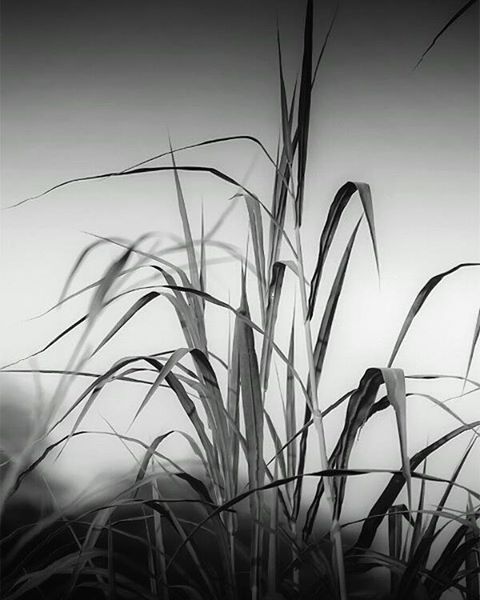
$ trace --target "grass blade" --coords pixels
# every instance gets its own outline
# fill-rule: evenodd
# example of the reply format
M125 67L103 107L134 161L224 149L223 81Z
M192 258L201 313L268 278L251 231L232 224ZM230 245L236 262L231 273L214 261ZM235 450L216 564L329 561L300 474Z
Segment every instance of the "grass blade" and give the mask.
M353 246L358 230L360 224L359 220L352 234L346 247L338 268L334 282L332 286L322 318L313 352L314 374L314 386L318 386L329 341L334 318L339 299L342 291L345 277ZM307 447L308 429L305 429L302 433L300 442L299 455L298 474L303 474ZM315 506L320 499L321 494L317 493L311 508L310 517L304 527L304 536L309 535L307 532L311 531L317 510ZM294 495L294 506L293 513L296 519L300 507L303 479L299 479L297 483ZM305 408L304 427L310 419L312 414L311 409L307 404ZM309 395L311 392L311 383L307 388Z
M435 35L433 39L429 45L423 53L414 68L418 68L421 63L422 63L426 56L432 49L439 39L457 20L477 2L477 0L468 0L449 20L443 28Z
M266 391L268 384L272 352L273 348L270 340L274 340L274 332L278 314L278 310L281 294L285 271L285 264L276 262L273 267L268 296L268 301L266 313L265 334L262 345L261 364L260 372L262 376L262 389Z
M311 319L314 312L317 294L328 253L343 213L353 195L358 191L369 228L370 235L372 242L377 271L379 273L379 263L375 229L372 200L369 186L365 183L348 181L337 192L331 205L327 217L320 239L319 248L316 266L312 279L308 304L308 318Z
M406 406L405 377L402 369L382 368L381 370L386 388L388 401L393 407L395 411L398 432L400 444L401 459L407 487L408 505L409 509L412 509L411 486L410 463L408 458L407 439Z
M403 534L402 529L402 510L399 511L399 505L394 505L388 509L388 530L389 552L390 557L399 560L402 558ZM393 569L390 573L391 577L391 594L393 598L397 589L400 578L398 574Z
M298 112L298 130L299 134L298 153L297 190L295 201L295 227L301 227L302 221L307 155L310 120L311 99L312 85L312 57L313 35L313 0L308 0L307 4L305 20L303 53Z
M478 517L475 513L470 497L467 508L467 516L471 524L471 528L465 533L465 544L469 546L465 557L466 579L466 585L467 591L466 600L474 600L480 597L480 530L477 523Z
M262 325L265 321L266 281L265 268L265 256L263 234L263 224L260 209L258 204L251 196L245 196L246 203L248 211L250 229L252 240L256 269L256 277L259 293L260 307L262 315Z
M472 341L468 360L466 369L465 376L462 393L465 389L466 384L468 379L475 350L480 334L480 308L478 313Z
M242 395L242 402L246 431L250 433L247 437L247 462L250 488L258 488L263 485L264 477L263 446L263 400L261 394L261 388L260 377L252 329L247 323L241 322L240 327L239 361L240 365L240 384ZM262 503L260 495L256 493L251 496L250 506L253 530L251 558L251 574L250 585L252 593L252 600L259 600L261 596L261 567L260 563L262 555L262 534L260 521L262 512ZM245 274L242 278L242 298L240 311L248 320L250 316L245 287Z
M461 263L452 268L433 277L427 282L417 295L406 317L394 346L388 365L390 368L396 357L400 347L410 327L413 320L420 310L430 294L437 285L447 276L454 273L459 270L467 267L476 266L480 266L480 263Z
M136 301L132 306L121 318L110 331L102 340L91 354L90 357L92 357L115 336L122 327L138 312L153 300L161 295L157 292L149 292Z

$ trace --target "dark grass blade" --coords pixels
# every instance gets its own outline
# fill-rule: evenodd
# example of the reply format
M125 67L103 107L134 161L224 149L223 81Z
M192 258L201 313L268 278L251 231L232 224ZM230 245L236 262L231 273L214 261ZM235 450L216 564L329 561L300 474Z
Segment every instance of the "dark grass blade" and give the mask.
M270 225L269 248L269 273L273 264L278 260L279 256L282 238L282 231L284 226L286 213L287 199L290 191L289 187L291 180L291 169L289 165L285 147L281 154L280 162L274 184L272 213L276 221L271 220ZM292 140L292 153L294 153L298 142L298 136ZM294 256L296 255L294 248L290 246Z
M218 514L224 511L229 510L236 505L256 493L274 489L285 485L296 480L300 477L313 477L317 478L326 477L343 477L350 476L354 477L375 474L386 473L391 474L395 477L403 478L404 476L402 471L390 469L357 469L331 469L306 473L302 475L297 475L273 481L258 488L252 488L239 494L234 498L217 507L203 520L195 525L188 537L189 539L195 535L207 522ZM412 470L412 477L416 479L430 481L440 483L449 483L450 480L435 476L416 472ZM455 482L454 486L469 493L478 500L480 500L480 494L469 488ZM176 560L178 555L182 549L183 545L174 552L167 567L170 568ZM458 434L458 429L450 434L452 440L452 434ZM383 512L381 519L386 515Z
M75 275L78 271L80 267L85 261L88 255L95 249L100 245L105 242L102 240L96 240L84 248L76 260L68 275L62 290L59 298L58 305L62 304L66 296L67 296L68 290L72 282Z
M102 340L91 354L91 358L116 335L119 330L143 308L153 300L162 295L157 292L149 292L136 301Z
M452 268L433 277L427 282L417 295L406 317L394 346L388 365L389 367L393 364L401 345L411 325L413 320L420 310L430 294L443 279L461 269L474 266L480 266L480 263L461 263Z
M391 572L393 571L400 574L405 570L406 564L404 560L399 560L377 551L370 550L355 557L362 566L362 571L367 571L374 568L378 568L382 567ZM443 574L433 573L431 570L423 569L422 574L426 581L431 581L440 586L442 590L449 589L456 589L461 593L465 593L465 588ZM415 596L407 598L409 600L412 598L431 600L438 597L429 595L425 585L420 584L415 591ZM408 600L405 597L396 595L393 600ZM390 600L392 596L381 596L382 598L386 597ZM373 596L367 596L369 599ZM374 596L376 598L380 597Z
M237 135L233 136L228 136L210 139L173 149L154 156L130 166L122 171L127 172L152 162L179 152L190 149L195 149L209 145L213 145L233 141L250 141L257 145L262 151L271 164L275 166L275 162L265 147L259 139L253 136L247 135Z
M85 293L99 286L102 280L103 279L99 279L87 285L72 293L67 295L44 311L30 318L29 320L35 320L45 316L59 307L73 299L80 296ZM118 275L117 279L122 278L136 271L140 268L147 268L147 265L140 265L142 266L131 267L125 270Z
M120 257L120 258L112 263L108 268L92 298L89 308L88 315L90 323L96 318L101 311L107 295L113 284L117 281L118 277L122 272L127 262L133 251L136 244L132 244Z
M156 270L161 273L170 288L174 293L176 302L172 302L180 325L182 329L187 345L191 347L197 346L201 346L201 342L200 338L201 334L198 329L192 304L187 302L181 292L174 289L176 285L176 281L169 272L157 265L150 265ZM184 286L190 287L188 279L184 275L181 279Z
M295 440L301 436L305 429L307 429L313 425L313 419L311 419L291 436L281 448L280 451L287 449L293 444ZM326 416L330 413L337 408L347 400L355 390L351 390L345 394L339 399L332 404L322 412L323 416ZM268 462L267 465L270 465L277 457L275 454ZM385 397L386 404L385 409L388 405L388 401Z
M297 430L296 419L295 384L294 379L290 367L287 367L286 384L286 397L285 422L286 436L287 440L294 440L287 447L287 472L289 476L295 473L297 461L297 448L296 441L293 439ZM292 322L289 345L288 358L290 364L294 365L295 349L295 312L292 317Z
M331 205L327 217L320 239L319 248L315 271L312 278L310 292L307 317L311 319L314 313L317 294L328 253L344 211L353 195L358 191L369 228L370 235L372 242L377 271L379 273L379 263L375 229L373 209L370 189L368 184L348 181L337 192Z
M404 486L406 480L403 472L397 472L391 479L369 512L368 520L364 524L356 542L354 547L366 549L370 547L380 525L390 506L392 505ZM444 435L415 454L410 460L410 472L412 477L419 477L415 470L428 456L442 447L451 440L472 428L480 425L480 421L475 421L466 426L460 427Z
M240 419L240 333L240 321L235 319L234 329L228 373L227 411L236 429L239 429ZM232 473L232 483L233 487L229 492L231 496L235 495L238 491L239 450L239 439L232 427L229 423L229 435L230 443L228 453L230 460L229 467Z
M135 484L139 482L145 477L149 462L155 454L156 450L163 440L170 436L174 432L171 430L162 435L156 437L149 446L143 458L135 480Z
M311 98L312 86L312 57L313 35L313 0L308 0L305 19L303 51L302 68L300 86L298 112L298 125L299 139L298 148L297 191L295 201L295 227L301 227L303 209L308 142L310 123Z
M165 379L167 375L189 351L189 349L179 348L173 352L166 362L145 396L142 402L136 412L128 429L130 429L141 413L145 408L153 396Z
M423 517L423 513L425 505L425 500L426 484L425 480L422 480L419 495L417 508L410 547L410 552L409 561L412 561L414 554L417 549L422 537ZM423 473L426 473L427 463L428 459L426 459L423 464Z
M209 294L190 287L179 286L172 284L157 287L169 289L175 292L183 292L188 295L190 294L199 296L206 301L230 311L236 315L252 329L265 336L265 332L250 319L245 316L241 311L235 309L229 304ZM8 365L3 366L0 370L4 370L22 361L35 356L43 352L51 347L63 337L88 319L89 313L70 326L42 349L28 357L19 360ZM275 342L270 338L270 343L277 354L285 364L289 364L287 358ZM292 371L302 390L305 395L307 394L306 389L297 371L294 368ZM156 265L152 267L160 271L168 278L168 274L162 269ZM130 293L130 290L109 300L108 304L126 293ZM184 314L180 310L179 315ZM180 317L182 323L185 320ZM161 294L161 292L156 293Z
M477 0L469 0L452 16L446 24L435 36L429 45L423 53L414 68L418 68L425 58L445 32L465 13L476 4Z
M64 337L81 325L87 321L89 315L86 314L72 324L55 337L55 338L42 348L39 350L26 357L24 357L1 367L0 371L7 371L9 368L18 364L21 362L31 359L45 352Z
M314 350L315 383L318 385L324 362L338 303L343 287L345 277L351 254L361 220L359 220L353 231L345 249L336 274L322 318L317 337ZM299 461L297 474L303 473L304 469L307 448L308 428L302 432L299 448ZM303 480L300 478L297 482L294 494L294 501L293 516L297 519L301 501ZM304 422L304 426L311 419L311 412L308 402L305 407ZM310 397L311 392L310 385L307 389ZM311 517L314 518L315 510Z
M260 209L258 204L252 197L245 196L248 213L251 236L254 253L255 264L256 268L256 278L258 287L261 313L262 313L262 325L265 321L266 283L265 260L265 255L263 233L263 224Z
M198 478L186 472L175 473L175 476L187 482L194 491L208 504L214 505L214 502L206 485Z
M476 438L472 438L459 463L455 469L443 493L436 510L436 514L432 516L416 550L407 567L399 583L399 594L403 594L406 597L413 593L415 585L418 581L419 571L427 566L427 562L429 558L436 535L436 530L438 521L456 481L474 445Z
M359 431L371 414L371 410L379 388L383 381L380 369L371 368L366 371L362 378L356 391L351 395L345 416L343 429L329 461L331 465L341 469L346 468L352 448ZM305 541L311 536L324 490L323 482L319 481L314 497L308 509L302 534ZM335 511L338 519L340 515L345 489L345 480L339 480L336 485ZM297 491L300 487L297 482Z
M412 496L411 483L410 462L408 457L407 440L406 400L405 381L404 373L402 369L382 368L381 371L385 384L389 403L393 406L395 413L400 449L400 453L403 471L405 476L407 491L408 505L411 510L412 506Z
M199 281L201 291L206 291L207 273L206 245L207 240L205 235L204 214L204 208L202 203L201 226L200 251L200 258ZM204 304L202 301L202 306L204 309Z
M295 249L283 227L264 203L252 192L233 178L222 171L213 167L209 167L194 165L177 165L174 167L170 166L154 167L147 167L124 171L111 172L74 179L63 182L37 195L23 200L6 208L14 208L36 199L40 198L59 188L79 182L99 180L134 175L141 175L175 170L180 171L200 173L207 173L222 181L242 190L242 192L254 199L268 216L285 240L295 255Z
M175 185L177 197L177 201L183 229L183 235L184 243L187 254L189 268L190 280L196 289L201 289L197 259L193 242L193 239L184 196L173 152L171 150L171 155Z
M394 505L388 509L388 540L389 556L400 561L402 557L403 537L403 531L402 527L403 517L403 507L398 505ZM398 573L394 571L390 571L391 581L390 587L392 596L393 597L396 592L400 578Z
M273 349L270 342L274 337L274 333L278 315L278 311L285 272L285 264L277 262L273 266L272 275L269 288L268 297L268 301L266 313L265 334L262 346L261 365L260 373L262 374L262 389L267 390L270 371L271 358Z
M456 575L471 551L478 551L478 540L474 538L470 538L468 542L463 541L471 527L463 525L457 529L445 546L440 557L432 569L432 574L436 577L432 580L426 581L426 585L429 599L435 600L439 600L444 592L451 588Z
M465 543L469 548L466 553L465 559L466 581L466 585L467 591L466 600L474 600L480 597L480 530L477 523L478 517L474 512L470 497L467 509L467 515L471 524L471 528L465 533Z
M294 158L298 147L299 134L298 136L298 126L291 140L291 149L288 151L284 144L280 153L280 162L277 154L277 164L273 191L272 212L277 222L271 220L270 225L268 273L270 273L273 264L278 260L279 256L282 238L282 230L284 226L286 211L287 199L290 194L294 199L294 194L290 187L292 175L292 166L289 160L288 153L291 152L292 162ZM291 130L295 108L296 87L295 85L290 104L290 109L288 115L282 116L282 120L287 120L290 132ZM290 249L296 258L296 252L292 245L289 245Z
M335 23L340 5L340 1L337 1L334 13L330 22L330 24L326 34L318 57L316 63L314 70L312 81L312 87L314 86L320 65L324 55L327 45Z
M94 431L82 430L74 432L73 437L88 435L93 435L112 436L117 437L122 440L137 444L141 446L147 451L146 455L152 456L157 455L156 448L163 438L174 432L171 431L158 438L149 445L142 441L136 438L106 431ZM24 478L33 471L57 448L69 439L69 433L47 447L37 459L21 472L13 489L11 490L10 495L12 495L20 486Z
M179 322L184 325L184 332L192 330L186 324L191 321L188 317L188 309L185 302L181 296L173 298L161 292L149 292L135 303L116 324L104 338L93 352L92 356L97 352L140 310L147 304L159 296L164 296L172 302L177 312L179 318ZM12 366L35 357L45 352L56 344L63 338L83 324L87 322L87 332L93 324L93 320L99 315L99 312L115 301L127 294L139 291L136 289L125 291L107 300L98 308L87 313L70 325L47 344L39 350L28 356L1 367L0 371L6 371ZM169 286L154 286L157 287L168 287L173 289L176 287L173 279L167 278L167 281L171 281L173 285ZM155 268L162 271L158 266L152 266Z
M258 489L263 485L264 477L263 447L264 434L263 429L263 399L261 393L260 376L252 328L246 322L240 322L239 341L240 384L244 419L247 436L247 462L249 486L254 489ZM250 508L252 520L252 536L250 585L252 593L252 600L258 600L261 596L261 569L260 562L262 554L262 533L260 521L262 512L262 500L258 493L250 495ZM245 275L242 275L242 298L239 312L250 320L250 315L245 287Z
M275 449L275 471L277 472L277 476L274 478L278 478L278 471L280 471L280 476L283 478L287 477L286 466L285 459L281 450L282 446L281 442L280 437L270 415L266 409L264 411L264 419L269 431L271 437L273 441Z
M465 379L464 383L463 390L464 391L466 383L468 379L470 372L471 366L478 341L480 334L480 309L479 309L476 322L471 345L465 375Z
M220 389L214 370L208 358L203 352L198 349L191 349L191 355L196 367L202 386L200 389L200 395L209 423L209 427L212 432L214 448L219 457L221 469L214 472L215 477L215 481L222 489L226 483L228 490L233 487L232 480L232 474L229 468L229 463L228 450L229 446L228 439L228 430L229 424ZM224 497L222 493L220 497Z
M280 33L277 27L277 40L278 58L279 70L280 92L281 111L282 133L283 146L289 170L290 172L293 164L293 154L294 156L291 137L291 121L289 118L289 110L287 100L285 81L283 71L283 64L280 37Z
M354 243L361 222L361 218L357 223L351 235L343 253L327 302L322 318L317 337L314 350L315 378L317 386L323 369L324 361L330 338L334 319L340 297L342 292L346 274Z
M188 260L190 280L194 288L201 290L202 286L200 280L199 266L197 260L191 229L180 179L177 169L173 151L171 151L171 155L178 207L182 223L184 243ZM203 302L197 297L193 296L188 299L192 301L192 309L195 315L195 320L199 336L200 348L206 352L207 344L204 319Z
M15 600L26 596L28 592L35 590L41 585L47 581L52 577L59 574L68 574L73 571L78 560L78 553L74 552L66 555L52 562L47 566L41 570L27 573L17 581L16 590L3 595L4 600ZM85 560L91 560L102 557L106 557L106 552L98 549L94 549L84 555Z
M230 176L213 167L207 167L195 165L178 165L174 167L167 166L138 168L127 171L111 172L83 177L70 180L61 183L48 189L40 194L25 199L7 208L14 208L23 204L42 197L50 193L55 190L74 183L112 178L129 176L176 170L178 171L210 173L221 180L225 182L240 188L246 193L256 198L256 196Z
M160 361L148 356L136 356L126 358L118 361L99 378L88 387L58 421L51 427L50 432L54 429L86 399L87 400L75 422L67 439L67 443L78 428L96 399L113 375L119 370L130 364L141 360L145 361L152 366L160 373L164 366ZM195 429L207 457L208 464L219 470L218 460L213 447L207 435L202 421L196 410L195 406L178 378L171 371L165 377L167 383L175 394L185 412Z

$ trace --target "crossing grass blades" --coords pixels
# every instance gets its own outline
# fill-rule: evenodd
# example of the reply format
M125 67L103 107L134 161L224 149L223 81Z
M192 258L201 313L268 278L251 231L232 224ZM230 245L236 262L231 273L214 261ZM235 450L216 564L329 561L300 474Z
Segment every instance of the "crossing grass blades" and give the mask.
M132 243L99 237L80 255L68 278L59 306L80 295L90 295L88 312L52 340L41 353L76 331L81 333L68 365L57 373L61 376L43 431L51 435L66 418L77 415L71 432L38 452L26 452L22 461L9 465L2 500L5 511L28 476L74 438L96 435L81 427L85 417L103 391L114 382L145 387L145 394L135 418L167 387L176 397L194 434L165 430L151 443L110 430L102 434L117 437L123 445L144 449L130 486L101 506L89 507L74 517L62 517L59 511L40 518L29 527L13 528L2 540L4 600L39 598L253 599L346 598L439 599L449 590L468 600L479 598L479 492L463 487L458 477L477 440L480 421L466 423L451 409L428 395L430 400L456 418L459 424L412 456L408 456L406 419L409 377L393 362L418 312L436 287L460 270L478 266L473 263L460 264L432 277L416 295L386 365L367 369L355 388L327 406L320 405L317 391L345 278L357 235L363 227L371 239L372 259L379 269L372 197L368 183L346 180L333 198L318 243L318 254L313 274L305 271L302 226L306 189L311 99L318 68L332 30L331 25L318 55L313 52L313 1L307 1L302 60L298 87L288 96L278 39L281 122L281 141L274 159L253 135L207 140L189 148L245 140L261 149L274 180L270 202L266 202L226 173L211 167L179 164L180 147L124 170L64 182L41 194L82 181L170 173L174 180L188 266L180 267L163 254L147 249L148 235ZM209 294L207 249L214 233L202 230L200 239L194 239L180 179L187 173L205 173L232 186L236 198L243 202L248 215L250 256L240 256L226 243L222 247L238 260L241 292L235 303ZM163 311L167 300L177 317L185 340L181 347L154 355L121 357L104 373L87 373L86 361L112 341L122 328L153 302ZM398 463L390 471L349 467L359 430L382 411L389 411L398 429ZM343 517L349 478L367 477L376 472L387 473L387 482L355 529ZM325 302L319 300L319 290L337 231L352 202L360 202L363 216L350 233ZM75 293L68 291L82 262L102 244L116 244L119 254L99 280ZM453 474L444 479L428 474L428 459L456 438L465 438L465 449ZM278 311L287 278L295 282L300 305L292 315L288 348L277 345ZM231 316L232 328L227 356L215 356L209 345L209 311L227 312ZM162 442L174 436L183 436L202 469L191 473L162 454ZM93 350L88 344L93 328L117 300L133 297L130 307ZM280 427L271 416L265 399L277 365L285 421ZM73 377L91 379L61 418L57 411ZM329 414L344 410L344 423L333 449L328 449L325 438ZM470 350L464 393L475 391L480 385L468 377L480 329L480 314ZM465 494L465 512L448 509L449 496L456 487ZM142 269L150 273L152 285L127 287L128 279ZM442 497L434 509L424 503L430 485L443 486ZM319 457L315 472L306 470L307 452ZM306 492L305 479L316 481L315 493ZM299 339L307 358L307 364L299 364ZM171 159L167 166L158 164L161 158ZM183 491L173 499L171 489ZM274 452L266 453L267 439ZM374 578L380 571L389 577ZM425 375L424 380L442 377Z

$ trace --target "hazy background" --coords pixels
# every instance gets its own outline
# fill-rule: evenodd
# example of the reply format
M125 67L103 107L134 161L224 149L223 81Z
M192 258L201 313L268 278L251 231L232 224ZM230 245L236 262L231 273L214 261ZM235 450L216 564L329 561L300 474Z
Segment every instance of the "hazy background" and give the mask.
M381 288L377 282L369 239L364 229L359 235L335 325L332 344L320 390L324 407L355 386L367 367L385 365L402 322L415 295L429 277L456 264L479 259L478 9L471 10L446 33L418 69L413 68L432 38L462 4L460 0L363 0L343 0L314 92L305 220L306 260L309 273L314 266L319 233L334 192L347 180L367 181L372 187L382 273ZM261 139L274 156L279 132L278 72L275 33L278 18L290 91L299 68L304 4L296 1L193 2L5 0L2 8L2 204L6 207L66 179L118 170L168 149L169 134L175 147L219 136L251 133ZM2 295L3 365L40 348L85 311L86 297L38 320L27 320L55 304L75 257L91 239L85 232L133 239L148 230L163 233L163 246L171 245L168 234L181 234L171 174L155 175L72 185L20 207L2 212ZM464 374L478 306L480 279L476 269L467 269L442 282L414 324L395 363L409 373ZM123 355L161 351L183 344L166 303L152 304L91 362L98 373ZM123 472L135 463L116 440L97 437L86 442L74 441L55 466L55 475L70 482L72 495L89 486L97 474ZM233 142L228 145L185 152L178 164L207 164L225 170L268 202L273 169L249 142ZM206 175L185 174L182 178L191 218L199 235L202 202L207 228L213 225L235 190ZM94 429L108 429L102 417L124 432L142 397L138 390L117 384L108 389L85 424ZM361 436L355 464L398 467L396 430L390 414L381 428L372 423ZM409 403L410 449L414 451L457 425L453 419L418 397ZM56 375L43 375L35 386L31 375L1 375L6 404L28 406L17 413L23 424L40 386L46 404L55 387ZM170 394L154 403L131 431L146 441L182 422ZM208 291L238 305L239 263L212 266ZM216 237L246 249L245 208L239 204ZM92 256L74 284L74 290L100 276L117 251L105 247ZM20 367L63 368L73 345L66 338L55 349ZM467 441L465 437L430 464L432 472L449 475ZM316 3L316 39L319 47L335 7L333 2ZM228 322L217 309L209 312L214 347L224 348ZM451 404L466 421L478 417L478 393ZM428 391L441 399L461 392L461 382L429 384ZM356 200L341 230L335 258L360 211ZM4 444L13 444L14 417L3 420ZM105 323L104 333L135 299L131 295ZM478 485L474 452L464 483ZM169 447L174 456L184 456L184 446ZM289 323L292 306L283 306L284 323ZM86 384L76 381L67 402ZM478 358L472 366L471 377L480 377ZM278 336L283 344L288 328Z

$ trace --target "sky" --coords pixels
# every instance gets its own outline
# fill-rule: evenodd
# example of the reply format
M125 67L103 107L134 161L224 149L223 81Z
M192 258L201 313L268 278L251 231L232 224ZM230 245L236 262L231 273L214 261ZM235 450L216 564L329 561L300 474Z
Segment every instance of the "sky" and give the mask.
M417 69L415 64L434 36L462 4L459 0L342 0L313 95L304 232L306 268L314 268L319 233L335 191L347 180L368 182L372 189L382 277L378 285L367 229L361 231L349 272L320 391L328 404L356 385L367 366L384 365L411 302L428 278L459 263L480 259L478 82L478 9L466 13L441 39ZM274 155L279 133L278 67L276 49L276 25L280 29L286 77L291 91L300 65L303 14L302 3L284 0L175 2L106 0L98 1L5 0L2 4L1 203L5 208L67 179L119 170L167 150L170 138L176 147L220 136L255 134ZM38 350L83 312L81 299L42 319L29 320L55 303L75 258L95 234L133 239L147 231L158 231L164 246L181 233L172 180L167 174L72 185L2 213L2 293L3 365ZM466 269L445 280L425 306L396 361L408 373L464 373L478 307L480 280L476 269ZM267 200L273 171L252 143L238 141L183 153L180 163L215 165L245 184ZM100 371L125 353L157 351L179 345L178 330L165 310L151 309L92 362ZM112 440L99 440L94 444L74 443L56 468L66 480L74 467L80 489L99 472L122 470L131 457ZM207 176L182 176L189 213L199 236L202 205L207 228L213 226L235 190ZM409 417L412 449L455 425L451 418L417 397ZM129 390L125 402L117 388L106 395L89 424L105 429L103 418L125 430L139 397ZM237 304L239 264L212 265L210 291ZM369 429L360 440L360 460L374 460L379 443L389 457L395 455L393 422L377 433ZM216 236L245 250L247 225L244 207L238 204ZM172 403L167 408L153 409L135 431L149 439L180 417ZM20 398L29 407L36 389L31 376L2 375L5 398ZM116 251L102 247L79 273L74 289L102 275ZM316 45L320 46L335 9L335 2L315 3ZM72 343L63 342L35 362L42 368L64 368ZM360 211L358 200L347 215L333 253L333 263ZM224 344L226 322L212 313L212 342ZM475 418L474 393L455 404L464 419ZM444 398L461 392L458 382L429 388ZM46 403L56 386L52 376L41 376L40 383ZM284 320L289 323L290 307L284 306ZM471 368L480 377L478 359ZM171 452L181 455L186 449L174 447ZM287 327L278 336L285 342Z

